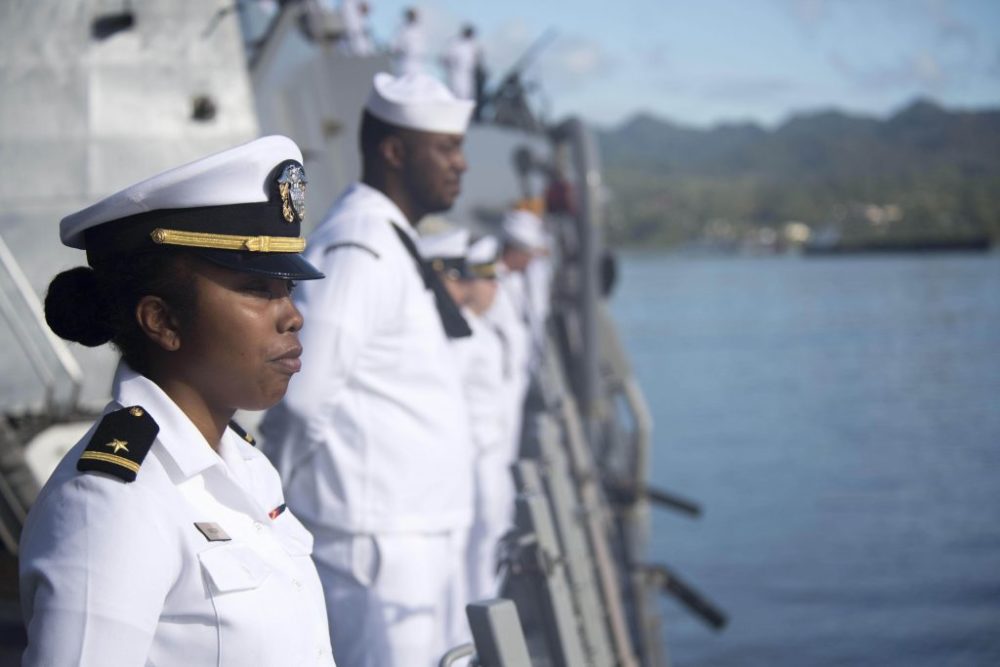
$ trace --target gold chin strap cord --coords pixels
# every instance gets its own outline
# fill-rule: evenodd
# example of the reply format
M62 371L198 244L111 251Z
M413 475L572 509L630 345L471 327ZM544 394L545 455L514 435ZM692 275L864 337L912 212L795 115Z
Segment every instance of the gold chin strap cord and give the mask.
M246 236L172 230L157 228L150 233L153 243L215 249L260 252L279 252L298 253L303 251L306 246L306 239L299 237L264 236Z
M483 279L491 279L496 278L496 266L493 262L488 264L473 264L468 266L471 272L475 277Z

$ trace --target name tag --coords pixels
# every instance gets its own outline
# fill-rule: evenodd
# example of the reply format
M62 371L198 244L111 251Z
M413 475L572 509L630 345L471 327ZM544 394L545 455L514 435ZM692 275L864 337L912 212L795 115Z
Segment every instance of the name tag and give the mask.
M194 525L204 536L209 542L220 541L230 541L231 539L229 535L217 524L213 522L195 522Z

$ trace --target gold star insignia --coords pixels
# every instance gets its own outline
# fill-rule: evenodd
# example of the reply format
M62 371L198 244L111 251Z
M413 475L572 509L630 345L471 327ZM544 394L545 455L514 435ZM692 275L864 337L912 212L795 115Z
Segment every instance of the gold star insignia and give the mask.
M113 439L113 440L105 445L107 447L112 447L114 450L113 454L117 454L121 450L128 452L127 445L127 441L117 439Z

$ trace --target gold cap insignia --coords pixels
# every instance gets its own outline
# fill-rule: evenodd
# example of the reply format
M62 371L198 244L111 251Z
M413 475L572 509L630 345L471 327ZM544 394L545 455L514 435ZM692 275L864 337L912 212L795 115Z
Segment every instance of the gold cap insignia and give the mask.
M282 214L286 222L292 223L297 220L301 223L304 219L306 210L305 191L307 180L303 168L297 164L290 164L283 169L278 179L279 191L282 201Z

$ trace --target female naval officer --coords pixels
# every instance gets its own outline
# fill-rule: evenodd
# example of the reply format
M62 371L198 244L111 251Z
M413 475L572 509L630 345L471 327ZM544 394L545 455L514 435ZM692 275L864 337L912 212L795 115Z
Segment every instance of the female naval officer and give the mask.
M300 256L305 181L299 149L285 137L267 137L154 176L63 219L60 230L65 245L86 249L88 264L59 274L50 285L45 306L50 327L63 338L93 347L110 340L121 353L110 402L101 418L60 463L30 512L21 540L20 585L28 638L24 665L162 666L334 665L321 586L311 559L312 537L285 507L278 473L231 419L237 409L261 410L278 402L299 365L301 316L290 299L292 281L323 277Z

